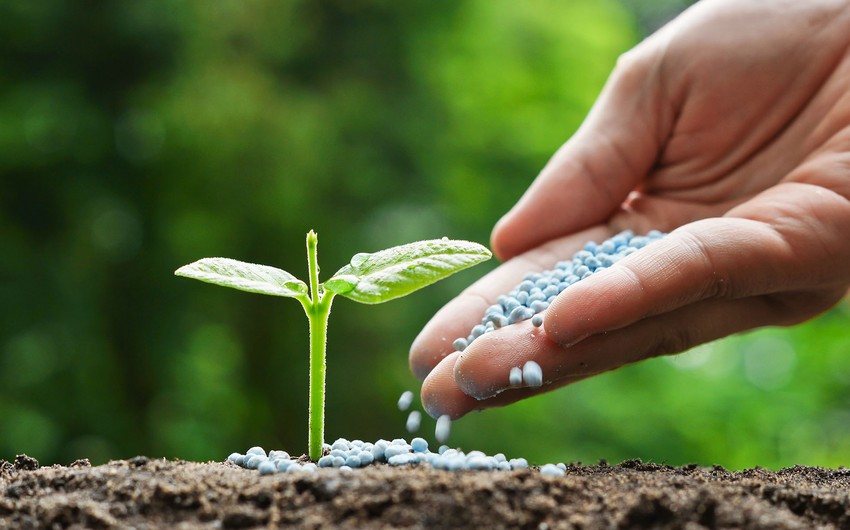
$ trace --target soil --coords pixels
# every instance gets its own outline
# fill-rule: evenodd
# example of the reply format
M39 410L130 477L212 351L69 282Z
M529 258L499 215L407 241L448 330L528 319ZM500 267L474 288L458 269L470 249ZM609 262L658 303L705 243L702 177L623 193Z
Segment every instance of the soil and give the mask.
M34 459L21 455L13 463L0 461L0 528L246 528L288 526L302 528L698 528L850 528L850 469L835 470L798 466L774 472L758 468L739 472L695 466L673 467L630 460L611 467L603 462L594 466L570 465L564 477L545 477L535 470L500 472L477 471L451 472L422 467L395 467L377 465L347 473L334 469L321 469L316 473L261 475L229 463L170 461L138 457L93 467L85 459L66 466L39 467Z

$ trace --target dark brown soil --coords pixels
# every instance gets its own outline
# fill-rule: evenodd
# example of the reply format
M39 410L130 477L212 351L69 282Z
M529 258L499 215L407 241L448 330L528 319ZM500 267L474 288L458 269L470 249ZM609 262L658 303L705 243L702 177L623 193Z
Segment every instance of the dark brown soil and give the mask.
M451 472L422 467L373 466L347 473L325 468L316 473L263 475L226 463L199 463L135 458L92 467L84 459L67 466L39 467L35 460L22 456L13 463L0 461L0 528L132 527L137 528L242 528L286 526L301 528L812 528L850 528L850 469L832 470L799 466L775 472L759 469L737 472L693 466L676 468L631 460L615 466L570 466L565 477L549 478L533 470L506 472Z

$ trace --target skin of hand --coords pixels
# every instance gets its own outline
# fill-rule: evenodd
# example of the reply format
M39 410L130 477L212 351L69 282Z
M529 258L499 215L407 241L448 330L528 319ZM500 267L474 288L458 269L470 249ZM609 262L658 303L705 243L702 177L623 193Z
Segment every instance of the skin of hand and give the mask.
M850 1L704 0L621 57L592 110L578 131L552 158L515 207L498 222L492 234L493 251L505 263L461 293L435 315L412 344L410 369L423 380L421 399L429 414L459 417L470 411L501 406L646 358L675 353L730 334L767 325L791 325L812 318L836 304L850 287ZM641 233L654 228L671 232L667 237L563 291L545 313L543 328L534 329L528 321L484 334L460 354L450 345L456 337L465 337L498 295L508 292L529 272L551 269L556 261L570 258L588 240L600 241L627 227ZM532 359L543 368L544 387L508 389L509 368L522 365Z

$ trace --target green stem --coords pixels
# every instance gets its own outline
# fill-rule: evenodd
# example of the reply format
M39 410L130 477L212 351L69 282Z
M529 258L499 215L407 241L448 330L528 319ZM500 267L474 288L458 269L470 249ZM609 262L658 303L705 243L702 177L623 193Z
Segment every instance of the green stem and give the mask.
M309 303L305 308L309 322L310 336L310 345L308 437L308 453L311 460L316 461L322 456L322 448L324 437L324 417L327 327L333 296L330 292L321 293L319 289L318 275L319 271L317 260L317 235L311 230L307 237L307 247L310 288L311 289Z
M309 420L308 453L311 460L316 461L322 456L322 447L324 439L325 374L326 370L326 342L327 326L330 309L330 303L317 305L310 318L310 349Z

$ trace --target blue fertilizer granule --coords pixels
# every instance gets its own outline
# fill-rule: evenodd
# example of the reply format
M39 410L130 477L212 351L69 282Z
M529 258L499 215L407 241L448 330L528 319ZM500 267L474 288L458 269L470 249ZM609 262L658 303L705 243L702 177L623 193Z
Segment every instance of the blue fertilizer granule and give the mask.
M264 453L232 453L226 460L245 469L257 470L262 476L278 473L315 473L321 468L332 468L348 472L370 465L383 464L394 466L421 465L448 471L482 470L491 471L510 471L530 468L527 460L523 458L508 459L501 453L491 456L479 451L464 452L460 450L441 446L436 453L429 450L427 441L422 438L415 438L409 443L404 439L389 441L381 439L375 442L349 441L341 437L332 444L324 444L324 454L317 463L305 462L291 457L285 452L270 451L268 455ZM544 464L539 471L546 476L563 476L567 468L564 464ZM248 456L258 459L252 468L247 464Z
M521 283L508 293L497 297L497 303L488 307L481 321L472 328L469 335L455 340L452 346L458 351L463 351L479 337L496 329L529 320L534 328L542 328L544 321L543 314L556 297L571 285L613 265L625 257L664 237L665 233L655 230L649 232L643 237L626 230L601 243L590 241L568 261L558 262L552 270L527 274ZM544 382L541 367L533 360L520 367L512 367L508 375L509 385L514 388L523 386L534 388L542 386Z
M571 285L617 263L618 261L666 235L658 230L649 231L645 236L636 235L628 229L601 243L590 241L569 260L558 262L552 270L528 273L520 284L506 294L497 297L497 303L488 307L480 322L473 327L467 337L461 337L452 342L456 351L463 351L479 337L496 329L531 319L534 327L542 327L543 319L537 316L544 312L559 294Z

